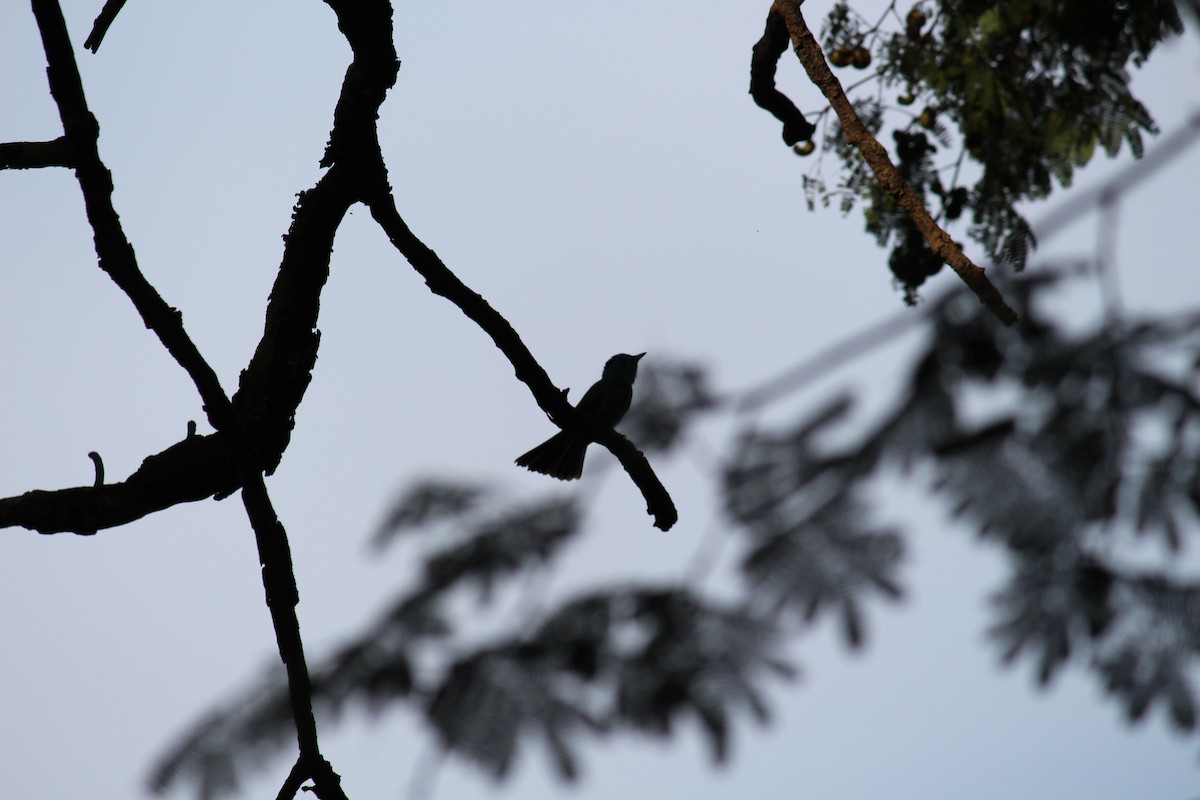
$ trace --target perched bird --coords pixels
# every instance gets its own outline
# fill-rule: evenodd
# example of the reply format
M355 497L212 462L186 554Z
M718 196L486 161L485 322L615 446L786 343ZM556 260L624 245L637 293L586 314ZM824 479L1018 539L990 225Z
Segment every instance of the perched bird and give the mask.
M618 354L609 359L603 370L602 377L583 396L575 407L577 411L604 426L614 427L627 412L631 403L633 383L636 377L638 362L646 353L636 355ZM577 480L582 474L585 453L590 441L576 433L562 431L516 459L516 464L530 470L562 480Z

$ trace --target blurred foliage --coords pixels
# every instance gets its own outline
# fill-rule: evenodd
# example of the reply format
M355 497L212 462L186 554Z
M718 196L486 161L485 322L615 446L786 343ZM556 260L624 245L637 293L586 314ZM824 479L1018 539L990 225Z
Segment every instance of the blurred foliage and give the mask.
M707 376L701 368L693 364L679 363L658 363L648 370L643 370L637 381L637 401L626 414L618 427L646 453L665 452L676 446L687 424L696 413L712 408L717 404L707 385Z
M455 518L469 512L485 495L488 488L447 480L443 481L428 479L415 484L396 500L376 533L375 546L382 548L387 547L401 534L423 528L431 523Z
M1009 577L996 595L991 633L1004 661L1029 660L1043 685L1071 661L1090 669L1131 720L1160 705L1176 729L1195 729L1197 698L1189 677L1200 663L1200 582L1177 569L1176 558L1200 520L1200 312L1138 322L1110 319L1091 329L1069 331L1043 312L1040 302L1071 275L1046 271L1006 287L1021 307L1019 326L1004 329L974 298L961 291L929 306L926 339L895 402L867 425L853 418L854 396L839 394L788 426L748 429L731 444L713 487L724 503L741 589L716 599L700 583L604 586L547 607L525 603L525 613L479 630L483 617L462 613L462 593L486 605L499 587L551 565L586 527L585 492L516 503L478 482L420 481L386 513L383 527L428 545L411 585L370 625L313 667L317 713L334 718L353 705L376 713L401 702L419 708L440 746L502 779L531 742L542 742L558 775L569 780L581 774L578 751L590 738L624 733L667 737L689 722L705 733L716 762L727 758L732 727L739 714L764 722L769 716L763 681L793 674L782 649L790 638L831 616L851 648L864 642L868 601L900 598L904 530L878 523L872 482L882 475L928 477L931 492L1008 555ZM163 758L151 782L157 791L185 778L203 799L230 793L241 773L291 741L287 688L278 669L200 722ZM625 429L642 445L665 455L685 445L695 420L731 409L708 393L704 371L692 363L645 363ZM972 405L981 395L1000 399L983 419Z
M1070 186L1075 169L1088 163L1099 148L1114 157L1124 143L1136 157L1142 155L1143 133L1158 133L1152 117L1130 90L1129 66L1140 66L1160 42L1184 30L1175 0L1055 0L926 0L907 7L893 2L873 24L854 10L854 3L836 2L822 25L821 42L834 67L875 70L847 90L867 128L895 143L892 156L918 195L940 203L929 208L944 226L969 213L967 236L982 246L989 260L1022 269L1035 242L1031 227L1017 209L1019 203L1048 197L1055 185ZM819 176L820 165L803 181L810 207L836 199L844 213L862 200L868 231L891 250L890 266L908 302L915 302L917 288L942 266L891 197L882 192L857 153L846 146L836 119L828 121L824 148L837 156L839 180L831 191Z
M896 575L903 549L900 536L893 530L875 528L867 518L860 482L874 466L874 453L864 452L831 463L817 441L822 430L843 418L850 411L850 399L840 397L792 432L748 434L739 442L725 470L723 491L729 517L745 531L747 547L740 568L753 590L747 601L774 614L792 608L805 621L812 621L826 605L838 607L847 643L855 648L863 642L861 599L872 587L893 600L902 596Z

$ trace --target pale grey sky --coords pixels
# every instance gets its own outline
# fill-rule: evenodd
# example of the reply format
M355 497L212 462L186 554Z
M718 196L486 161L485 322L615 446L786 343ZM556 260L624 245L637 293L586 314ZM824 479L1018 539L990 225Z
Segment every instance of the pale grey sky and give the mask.
M397 3L397 43L403 65L380 124L399 207L415 232L512 322L558 384L584 389L612 352L646 352L704 359L720 389L744 389L901 307L882 253L862 230L861 216L806 212L799 180L811 165L782 146L777 123L748 99L748 60L769 3L464 3ZM1169 735L1159 715L1130 730L1090 676L1072 667L1047 692L1035 692L1028 668L1002 669L985 639L987 598L1003 577L1002 557L936 511L915 485L895 485L889 503L912 530L904 605L869 608L869 646L851 656L826 628L792 648L804 678L772 689L774 725L736 727L732 765L715 770L694 730L666 744L629 737L585 748L578 798L1059 798L1188 800L1200 785L1199 744ZM102 127L101 150L116 178L116 204L147 273L231 389L256 342L295 194L313 184L349 51L323 4L213 3L129 2L97 56L79 52L86 90ZM237 500L182 506L92 538L4 530L0 536L0 731L5 797L137 797L150 759L200 713L276 658L249 529ZM360 208L343 225L322 306L320 359L283 464L268 485L293 542L306 642L314 655L366 620L407 571L404 549L374 562L364 544L389 495L408 479L431 472L495 480L521 493L546 489L545 480L512 468L512 458L550 433L549 424L488 338L424 285ZM143 327L126 299L97 268L76 183L67 171L0 172L0 362L5 370L0 495L91 483L90 449L103 454L110 479L122 478L204 416L190 382ZM604 476L597 523L552 579L551 596L616 575L679 576L716 511L708 475L684 456L660 465L682 516L670 534L652 528L634 488L615 472ZM1116 259L1130 309L1178 309L1197 301L1195 222L1200 147L1124 200ZM431 741L409 710L324 732L327 753L352 798L401 796ZM21 3L0 10L0 140L52 138L59 133L33 17ZM1166 132L1200 108L1200 51L1194 37L1159 51L1135 85ZM453 760L437 773L434 798L560 797L542 754L531 749L509 783L498 786ZM891 390L915 339L853 365L779 410L781 420L840 383ZM1048 243L1046 252L1091 255L1097 226L1091 215ZM786 60L780 83L805 110L821 105L796 64ZM77 47L102 3L70 0L64 9ZM291 761L283 757L248 787L245 797L273 796ZM1099 308L1092 289L1065 296L1062 312L1083 322ZM1085 169L1077 185L1096 185L1129 158ZM729 427L718 422L699 431L709 446L720 447ZM805 5L814 21L826 4ZM953 283L941 274L929 292Z

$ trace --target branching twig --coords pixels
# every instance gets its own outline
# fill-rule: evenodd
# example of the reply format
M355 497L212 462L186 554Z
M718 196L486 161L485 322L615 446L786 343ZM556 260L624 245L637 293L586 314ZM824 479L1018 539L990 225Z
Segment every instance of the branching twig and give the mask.
M368 203L385 229L435 291L451 300L492 337L541 406L561 426L569 426L611 450L641 490L657 526L667 530L678 518L674 505L643 455L619 433L594 427L576 414L501 314L459 280L405 225L392 202L376 129L379 108L396 77L398 62L392 40L391 6L387 3L328 0L355 55L346 76L322 165L329 170L314 188L300 194L266 313L265 333L242 376L232 407L257 451L259 465L270 474L289 443L296 411L311 380L320 337L316 329L320 294L328 276L334 235L350 206L359 201ZM221 435L213 437L191 437L146 460L127 481L102 487L29 492L19 497L0 499L0 527L19 525L43 532L92 531L125 523L178 503L229 494L241 483Z
M181 313L169 306L142 275L112 202L113 181L97 150L99 126L88 108L62 13L56 0L32 0L46 55L51 94L59 110L65 137L76 157L75 167L89 221L93 229L99 265L128 296L145 323L195 383L212 426L224 436L230 448L242 487L243 502L256 538L263 575L264 587L281 657L285 664L301 759L316 773L325 760L320 756L309 678L295 609L299 600L286 533L269 500L255 447L213 371L183 328ZM320 775L314 774L322 797L344 797L335 773L326 768Z
M72 530L83 533L126 522L178 502L228 494L239 488L258 546L267 601L285 666L300 755L286 792L300 775L313 779L318 797L342 797L339 779L319 753L309 677L295 611L298 597L286 533L273 508L261 475L275 467L290 439L294 414L310 381L319 338L316 324L320 293L328 277L333 238L347 210L354 202L365 201L400 250L406 254L434 291L454 301L495 340L539 402L560 425L578 430L614 452L643 492L660 528L670 528L676 518L674 506L643 456L628 440L579 416L550 381L506 320L460 281L405 225L393 203L375 128L379 107L395 79L398 63L392 42L390 3L328 0L355 54L341 93L323 164L329 171L297 204L279 272L267 310L264 334L232 401L184 329L180 312L168 305L143 276L111 201L113 179L97 153L98 124L88 109L58 0L33 0L46 52L51 90L64 126L64 137L49 143L13 143L0 148L0 163L13 167L72 166L76 171L95 241L99 265L130 299L145 324L192 379L216 434L198 437L190 426L185 440L150 458L124 483L33 493L0 501L0 525L22 524L41 531ZM87 43L94 51L122 3L109 0Z
M882 187L908 215L933 252L953 269L982 302L1006 325L1016 323L1017 315L987 278L984 269L974 264L936 222L890 160L886 150L862 123L838 80L828 66L823 51L805 22L797 0L774 0L768 20L765 40L779 20L783 20L795 51L810 79L823 93L839 117L847 142L857 147Z
M396 207L388 181L376 125L379 104L396 79L398 64L392 36L390 8L387 3L348 3L329 0L355 53L355 68L349 70L322 165L353 174L355 190L394 245L425 280L431 291L451 301L489 336L514 367L516 377L527 385L539 406L561 427L576 431L611 451L643 494L656 526L667 531L678 519L673 502L641 452L619 432L595 424L575 411L527 348L512 325L480 295L468 287L407 226Z

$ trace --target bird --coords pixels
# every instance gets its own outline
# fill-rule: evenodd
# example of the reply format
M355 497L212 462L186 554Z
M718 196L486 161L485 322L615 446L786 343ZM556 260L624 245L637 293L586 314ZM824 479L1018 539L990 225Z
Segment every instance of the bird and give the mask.
M633 384L637 373L638 363L645 353L635 355L617 354L610 358L603 369L602 376L583 396L575 407L579 413L604 426L613 427L621 420L631 405ZM560 480L574 480L581 477L585 454L590 440L578 433L563 430L516 459L515 464Z

